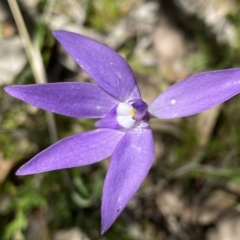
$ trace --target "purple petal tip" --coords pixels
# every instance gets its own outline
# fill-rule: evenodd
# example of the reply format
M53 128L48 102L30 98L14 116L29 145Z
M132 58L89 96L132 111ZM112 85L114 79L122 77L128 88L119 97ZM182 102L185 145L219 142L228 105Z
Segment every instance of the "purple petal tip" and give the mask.
M56 30L52 32L53 35L56 39L59 35L60 34L64 32L65 31L61 30Z
M22 167L20 168L16 171L15 175L20 176L28 175L32 173L26 173L26 172L22 170Z
M107 222L102 222L101 227L101 235L105 234L109 229L113 223L111 222L105 223Z
M56 30L52 32L52 33L56 40L60 42L62 37L65 35L69 35L67 34L72 33L67 31L61 30Z
M18 90L19 85L14 85L12 86L7 86L3 88L5 92L12 96L18 98L15 96L17 96L19 91Z
M6 92L10 94L11 94L11 86L7 86L3 88L5 92Z

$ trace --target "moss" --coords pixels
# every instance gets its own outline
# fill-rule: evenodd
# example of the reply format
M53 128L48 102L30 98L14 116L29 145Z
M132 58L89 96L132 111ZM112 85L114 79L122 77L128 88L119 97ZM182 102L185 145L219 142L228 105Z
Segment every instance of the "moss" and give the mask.
M97 30L99 31L106 32L109 27L115 23L120 18L124 16L129 8L134 2L134 0L129 0L131 1L125 0L94 0L92 1L88 1L87 8L88 17L86 23L87 26Z

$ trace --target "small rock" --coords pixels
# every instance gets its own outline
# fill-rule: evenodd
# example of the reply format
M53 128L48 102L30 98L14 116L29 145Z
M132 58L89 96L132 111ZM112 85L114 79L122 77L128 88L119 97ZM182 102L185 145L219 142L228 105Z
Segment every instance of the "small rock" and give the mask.
M0 86L3 85L8 85L13 83L13 81L17 75L21 72L27 61L27 60L20 37L14 37L10 38L5 38L0 40L1 51L0 52L0 73L1 71L0 78Z
M52 239L55 240L91 240L82 232L81 231L81 230L77 228L71 228L73 229L64 230L60 230L55 233Z
M186 222L190 222L194 224L207 225L214 223L224 211L231 208L236 202L237 198L237 196L226 192L222 190L215 190L215 191L211 193L207 199L201 204L197 204L197 206L192 205L192 206L185 208L185 211L183 212L182 219Z
M239 215L228 216L225 218L221 220L220 220L215 229L214 228L208 231L206 235L207 235L206 238L208 240L239 240L240 236L240 215L238 214Z
M185 45L186 45L184 38L181 32L176 29L163 17L162 17L159 23L154 32L153 37L153 45L155 52L156 59L159 72L164 78L168 80L169 83L173 83L186 77L189 73L186 63L185 58L186 53L186 49Z

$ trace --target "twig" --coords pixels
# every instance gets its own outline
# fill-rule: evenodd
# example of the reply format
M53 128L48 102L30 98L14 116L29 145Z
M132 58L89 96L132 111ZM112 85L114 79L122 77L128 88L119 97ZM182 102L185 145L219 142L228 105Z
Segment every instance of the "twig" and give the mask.
M40 51L37 41L32 42L29 35L21 13L18 5L16 0L8 0L9 5L16 23L19 33L25 49L26 54L28 58L31 69L36 83L40 84L43 83L47 83L47 78L45 70ZM53 113L45 111L45 115L51 143L54 143L58 141L57 129ZM64 183L66 187L69 191L71 193L74 189L69 175L67 170L61 170L60 173ZM46 15L44 20L46 21L50 19L52 8ZM54 6L54 1L51 1L51 8L53 4Z
M29 35L25 24L21 13L17 2L16 0L8 0L9 5L16 23L25 51L28 58L31 69L36 82L38 84L47 82L46 78L47 79L45 70L41 56L41 54L38 46L36 42L32 42ZM56 142L58 139L56 126L53 114L50 112L45 112L46 116L46 120L48 129L50 135L50 139L52 143Z

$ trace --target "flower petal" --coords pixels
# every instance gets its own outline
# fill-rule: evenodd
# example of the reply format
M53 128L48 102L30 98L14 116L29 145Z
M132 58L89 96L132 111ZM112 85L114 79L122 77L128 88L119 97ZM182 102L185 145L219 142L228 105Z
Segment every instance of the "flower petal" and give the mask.
M136 129L132 131L128 131L121 141L119 143L116 149L113 154L107 174L105 181L103 190L102 209L102 233L108 230L108 229L113 223L125 207L134 194L138 189L145 178L151 167L154 159L154 142L151 130L149 129Z
M73 58L83 70L87 72L94 81L102 88L106 91L120 100L124 100L129 98L130 96L134 98L141 98L139 91L136 87L135 76L127 62L118 54L110 48L98 42L91 39L75 33L64 31L54 31L53 34L63 47ZM131 94L134 93L134 96Z
M17 171L16 175L23 175L34 174L49 171L60 169L82 166L94 163L102 160L112 155L113 152L116 146L125 134L125 133L118 131L110 129L100 129L76 135L64 139L56 143L40 153L24 165Z
M184 80L177 83L172 86L158 97L149 107L149 113L156 117L164 119L171 118L176 118L183 117L199 113L206 110L211 108L227 100L240 92L240 68L235 68L237 69L232 69L215 71L200 73L187 78Z
M100 88L96 85L88 83L70 82L65 83L55 83L43 84L23 85L9 86L4 88L5 91L11 95L21 100L43 109L56 113L72 117L83 118L97 118L104 117L112 108L118 104L118 101L105 92Z

